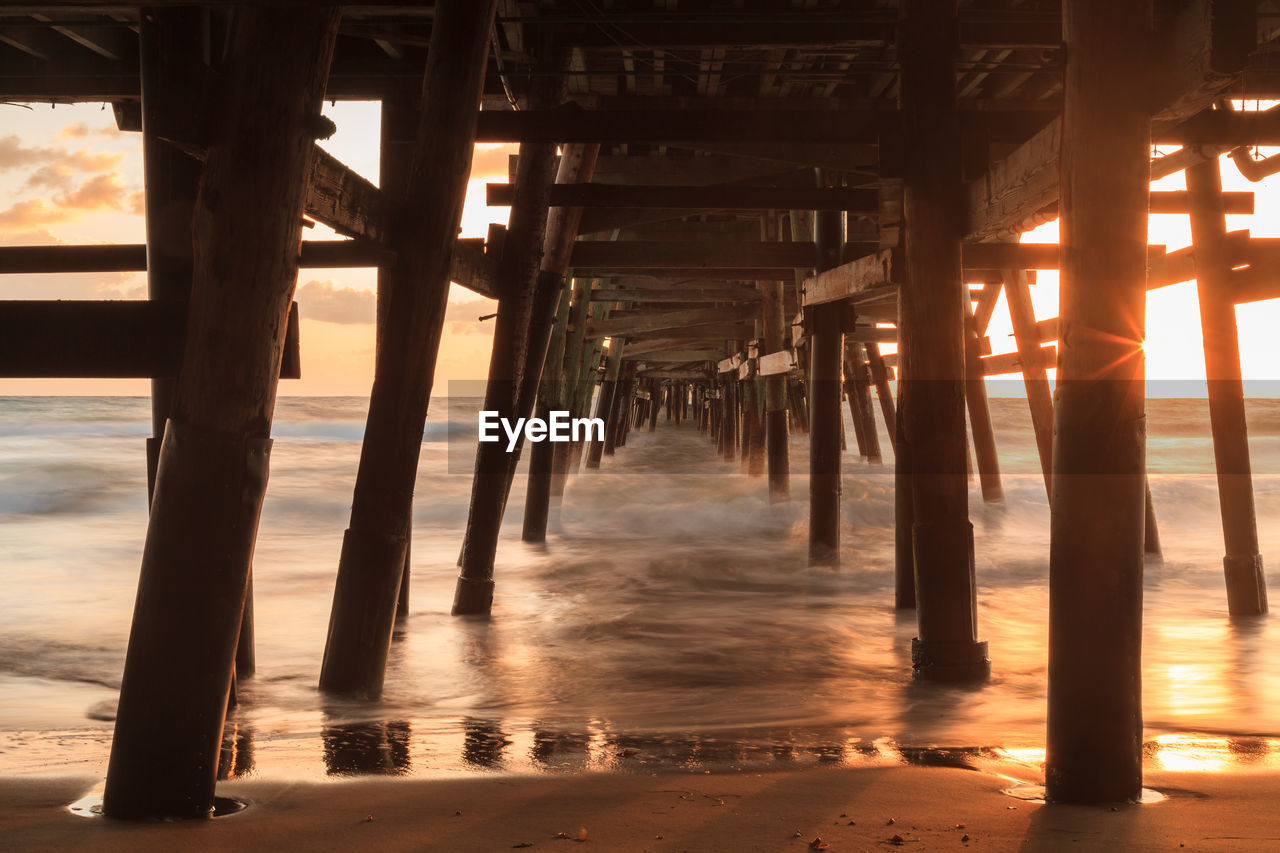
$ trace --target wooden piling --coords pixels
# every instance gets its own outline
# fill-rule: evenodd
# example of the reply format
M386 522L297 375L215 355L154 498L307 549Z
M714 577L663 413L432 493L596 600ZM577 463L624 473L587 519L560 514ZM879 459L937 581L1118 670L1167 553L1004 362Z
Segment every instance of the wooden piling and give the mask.
M1112 5L1068 0L1063 5L1066 49L1065 104L1061 142L1061 228L1062 258L1050 559L1049 661L1046 796L1052 803L1136 802L1142 786L1141 651L1145 449L1143 352L1151 124L1145 95L1152 16L1151 0Z
M1224 566L1229 613L1233 616L1259 615L1268 611L1266 584L1258 539L1237 328L1231 278L1234 263L1228 249L1219 160L1215 158L1186 169L1187 187L1191 203L1191 222L1214 454L1225 548Z
M854 343L846 340L843 359L843 395L849 407L850 419L854 429L855 439L859 457L865 461L869 458L866 429L859 410L859 402L854 385L854 369L850 359L850 350Z
M309 7L305 9L239 9L233 18L228 54L217 81L219 94L193 218L194 255L190 323L160 454L104 796L104 813L117 818L200 818L210 816L228 696L260 507L266 487L272 415L296 273L307 175L320 121L320 105L338 29L338 7ZM260 57L269 51L275 59L271 75L260 74Z
M614 399L619 381L624 343L623 338L613 338L610 342L606 371L601 384L601 388L594 417L603 420L605 425L605 439L591 439L586 451L586 466L591 469L599 469L608 433L610 421L612 416Z
M741 382L743 394L744 460L748 476L755 477L764 476L766 467L765 452L766 439L765 424L762 415L761 383L758 378L751 376Z
M547 208L555 153L554 143L531 145L521 144L514 203L498 277L501 293L485 406L516 422L531 417L541 384L542 373L573 243L576 239L580 209ZM478 443L476 471L452 613L456 615L487 615L492 608L494 560L506 502L523 447L523 433L509 451L501 442ZM573 183L590 180L599 147L575 144L564 146L555 175L555 182ZM559 83L547 76L548 91L536 92L540 100L559 99ZM535 486L546 493L538 503L549 503L550 476L535 477Z
M407 89L390 93L382 99L380 106L379 186L394 203L403 203L404 199L400 195L407 181L412 167L413 143L421 113L417 99L420 93ZM394 261L379 266L376 275L376 304L375 337L380 340L389 308L391 287L394 281ZM411 543L412 537L412 498L408 513L409 522L405 536L405 556L396 609L396 623L400 625L409 613ZM375 373L379 350L375 340Z
M562 444L545 441L536 443L531 448L522 532L522 541L541 542L545 541L551 498L551 480L554 475L554 458L556 450ZM548 349L537 405L537 416L546 420L553 409L562 410L567 406L563 366L572 295L572 288L562 288L561 300Z
M722 374L722 423L720 448L724 461L733 462L737 457L737 382L736 373Z
M574 418L581 416L579 388L582 382L582 375L588 369L584 362L585 328L591 306L590 295L591 280L576 277L572 283L571 307L562 370L566 407ZM574 443L558 443L554 449L550 499L553 506L558 506L563 496L570 466L574 455Z
M888 372L879 348L879 344L875 342L866 342L865 346L868 364L875 387L887 434L891 448L896 448L896 409L892 391L889 383Z
M634 374L636 369L636 362L630 360L622 365L617 383L614 388L608 417L606 421L605 438L603 449L604 455L614 455L616 448L619 444L619 437L626 421L626 410L633 391Z
M981 362L980 337L973 314L970 300L966 297L963 302L965 313L965 398L969 415L969 421L982 495L986 503L998 503L1002 501L1004 496L993 424L991 419L984 373Z
M841 414L841 395L843 355L844 304L836 302L808 307L811 320L810 351L810 509L809 564L835 565L839 563L842 419ZM821 272L839 266L844 239L843 216L839 211L818 211L815 216L816 271Z
M847 340L845 362L847 378L847 393L851 394L851 414L856 413L857 422L861 424L862 442L865 447L865 458L872 464L882 464L882 455L870 395L870 380L862 343Z
M376 697L381 693L403 564L412 495L449 288L450 266L473 152L476 122L496 0L441 0L436 4L421 101L423 105L403 207L391 228L398 259L384 327L353 499L350 526L345 535L320 682L322 690Z
M895 526L895 579L894 602L895 609L910 610L916 607L915 552L913 543L914 501L910 448L903 425L903 411L910 386L904 381L903 354L899 354L898 387L895 456L895 489L894 504Z
M913 663L918 677L948 681L980 679L989 674L986 643L978 641L972 528L968 516L964 379L964 302L968 296L962 273L960 242L964 227L962 192L956 74L959 35L956 0L902 0L899 25L900 105L905 140L904 219L906 230L906 281L900 292L899 346L905 353L907 371L902 381L911 387L899 404L903 422L898 441L909 446L913 500L912 544L914 555L919 636L913 641Z
M1045 362L1031 298L1026 270L1003 270L1004 289L1009 310L1039 457L1047 494L1052 494L1053 423L1054 414L1052 396L1049 386Z
M786 374L775 374L765 378L765 428L769 493L771 501L785 501L790 499L787 380ZM787 332L784 299L784 286L782 281L760 281L762 299L763 354L770 354L783 351Z

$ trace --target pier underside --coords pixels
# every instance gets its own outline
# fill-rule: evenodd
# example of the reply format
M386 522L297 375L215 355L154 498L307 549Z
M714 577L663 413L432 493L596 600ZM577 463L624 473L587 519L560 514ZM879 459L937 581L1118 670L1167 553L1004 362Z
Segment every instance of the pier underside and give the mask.
M1034 489L1049 501L1045 790L1051 803L1135 803L1143 790L1143 560L1160 555L1159 507L1147 479L1143 340L1149 291L1197 280L1224 544L1224 598L1233 617L1262 617L1268 601L1255 514L1235 306L1280 296L1280 242L1227 229L1227 216L1254 212L1253 192L1223 192L1220 165L1228 153L1251 181L1280 169L1250 147L1280 144L1280 110L1244 109L1244 101L1280 98L1275 3L1203 0L955 2L449 0L294 6L66 1L0 9L0 102L109 102L120 130L141 133L146 163L147 244L0 246L0 274L146 270L149 299L129 302L0 301L0 377L150 377L153 432L146 454L151 511L106 790L105 813L124 818L204 817L212 807L228 706L255 667L251 567L267 475L277 382L299 375L299 325L293 297L299 267L378 269L377 364L341 552L318 686L333 701L378 701L394 678L396 624L407 618L417 480L451 281L498 301L483 408L507 418L599 418L601 432L572 441L477 442L467 521L457 529L458 579L436 608L464 619L503 619L502 524L520 525L523 541L567 549L555 532L574 490L668 441L690 442L808 537L807 565L844 576L864 570L849 520L850 481L890 492L896 531L878 606L905 625L912 690L981 689L1003 652L981 622L974 519L1022 494L1001 471L1000 408L987 398L987 377L1020 376L1038 469ZM381 101L380 174L376 185L319 147L334 128L319 112L325 100ZM507 182L487 185L487 203L511 208L510 221L481 240L456 236L476 143L518 144ZM1149 213L1189 215L1193 244L1175 251L1148 240ZM1059 311L1036 314L1031 297L1040 271L1060 272ZM1003 297L1017 349L994 354L988 324ZM792 796L810 784L861 785L856 774L814 773L787 781ZM1061 244L1019 243L1020 234L1057 217ZM645 518L643 486L601 497ZM1152 181L1185 169L1186 190L1152 191ZM307 222L327 224L342 240L304 240ZM688 838L706 837L712 823L691 821ZM929 770L940 791L963 784Z

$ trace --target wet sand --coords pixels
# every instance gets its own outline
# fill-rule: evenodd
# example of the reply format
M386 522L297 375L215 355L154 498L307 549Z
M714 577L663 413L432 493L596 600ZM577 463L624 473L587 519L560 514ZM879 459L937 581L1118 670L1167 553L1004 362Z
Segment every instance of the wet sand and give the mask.
M220 785L218 793L247 801L248 809L229 817L179 824L135 824L71 815L66 806L98 784L93 778L11 778L0 780L0 847L10 850L417 850L450 851L544 850L671 851L807 851L818 837L829 851L918 850L1059 851L1276 850L1280 845L1280 774L1265 772L1148 774L1147 785L1168 795L1162 803L1114 808L1046 806L1006 796L1009 779L973 770L915 767L852 769L822 767L788 772L689 774L587 774L563 776L469 776L439 780L352 780L324 783L237 781Z

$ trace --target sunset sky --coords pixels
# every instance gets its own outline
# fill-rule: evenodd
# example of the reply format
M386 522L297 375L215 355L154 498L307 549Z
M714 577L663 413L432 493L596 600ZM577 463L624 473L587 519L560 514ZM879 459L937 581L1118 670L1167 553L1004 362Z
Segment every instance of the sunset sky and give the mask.
M141 134L117 132L111 110L100 105L22 106L0 104L0 245L143 242ZM300 305L303 379L282 382L282 395L368 395L372 374L374 335L374 270L302 270L296 298ZM1202 380L1204 375L1194 283L1183 283L1152 292L1148 300L1148 378L1164 380ZM491 344L491 324L477 319L494 310L494 303L454 285L437 370L437 387L447 380L484 378ZM0 277L0 299L142 299L146 293L143 272ZM339 132L322 144L339 159L377 183L378 104L345 102L325 108ZM1238 308L1243 368L1247 380L1280 380L1280 347L1274 330L1280 329L1280 299ZM479 145L476 152L462 227L464 236L484 237L488 223L505 221L509 209L484 206L484 182L506 179L510 145ZM1224 189L1256 191L1256 214L1229 217L1229 228L1249 228L1256 237L1280 237L1280 178L1251 185L1224 159ZM147 394L147 380L9 380L0 380L0 394ZM1187 216L1159 215L1151 218L1151 243L1165 243L1170 250L1190 244ZM1039 319L1057 315L1056 273L1041 272L1033 295ZM1014 349L1003 295L988 330L995 353ZM1028 234L1027 240L1055 242L1056 222ZM1158 189L1184 189L1181 172L1156 183ZM306 238L333 238L333 233L321 226L307 231Z

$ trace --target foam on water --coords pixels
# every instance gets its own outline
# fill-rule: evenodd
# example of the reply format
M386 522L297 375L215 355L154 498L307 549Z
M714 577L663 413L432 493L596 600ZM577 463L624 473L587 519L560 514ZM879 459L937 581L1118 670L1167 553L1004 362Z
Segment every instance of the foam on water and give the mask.
M888 738L901 750L945 747L1034 751L1043 741L1049 513L1024 400L992 400L1007 496L1002 505L984 505L973 488L981 633L990 643L994 674L983 687L963 689L913 684L908 668L914 616L893 612L893 475L886 436L886 465L845 464L841 567L807 566L806 439L791 440L793 502L771 506L764 482L719 459L690 423L631 433L629 443L599 469L574 478L545 548L518 541L525 486L523 472L514 483L498 557L496 609L488 623L448 616L470 486L469 458L475 437L474 404L434 400L415 493L411 615L393 648L384 701L374 704L329 699L315 690L343 527L347 522L367 402L360 398L281 398L277 412L271 478L254 564L259 672L244 688L227 735L232 756L266 774L430 771L475 766L594 765L629 748L683 762L782 755L797 748L814 758L880 755ZM10 398L0 402L0 580L7 592L0 639L0 771L104 768L146 523L143 449L150 422L145 398ZM1280 736L1280 675L1264 663L1279 637L1268 619L1234 623L1226 618L1216 489L1203 400L1152 400L1149 405L1151 482L1166 556L1146 572L1145 703L1152 743L1189 733ZM1280 552L1280 402L1249 402L1262 552L1275 564Z

